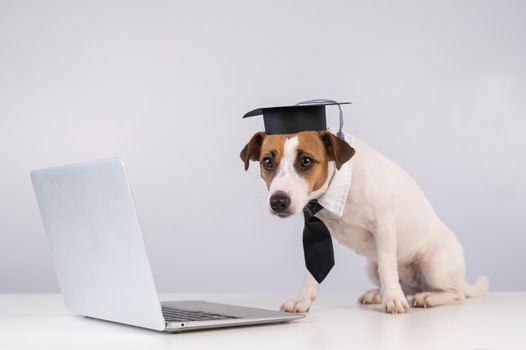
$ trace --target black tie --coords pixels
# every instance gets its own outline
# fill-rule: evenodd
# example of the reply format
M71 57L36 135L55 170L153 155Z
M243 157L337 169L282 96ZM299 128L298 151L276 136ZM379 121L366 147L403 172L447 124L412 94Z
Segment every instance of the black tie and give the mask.
M334 254L331 236L327 228L323 222L314 215L323 208L315 199L306 205L303 210L305 218L305 226L303 232L303 243L306 266L308 270L318 283L321 283L328 274L334 265Z

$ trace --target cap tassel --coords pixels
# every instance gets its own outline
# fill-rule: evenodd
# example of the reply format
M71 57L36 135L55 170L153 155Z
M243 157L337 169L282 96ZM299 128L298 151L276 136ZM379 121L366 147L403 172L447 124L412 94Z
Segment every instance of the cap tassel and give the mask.
M339 109L339 129L336 135L339 139L344 140L344 135L342 131L344 122L342 109L340 105L337 101L326 99L312 99L314 100L309 100L300 102L295 105L313 105L327 103L333 103L337 105Z

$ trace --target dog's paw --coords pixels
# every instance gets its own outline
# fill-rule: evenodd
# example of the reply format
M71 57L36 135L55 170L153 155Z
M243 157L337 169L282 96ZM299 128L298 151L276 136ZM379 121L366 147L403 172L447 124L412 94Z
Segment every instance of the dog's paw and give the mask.
M412 302L412 306L415 307L421 307L425 308L433 306L432 301L430 297L433 294L430 292L422 292L414 295Z
M396 314L401 313L405 313L409 311L409 305L405 296L401 289L396 291L385 292L383 303L384 309L386 313Z
M369 290L367 291L359 297L358 301L359 303L364 305L371 304L381 304L382 302L382 295L380 290L378 289L372 289L374 290Z
M423 292L415 294L412 301L412 306L415 307L426 308L433 307L441 305L448 305L461 303L465 299L465 295L461 292L445 291L434 291L432 292Z
M314 300L314 296L308 296L300 295L300 296L288 300L280 306L280 311L295 313L303 313L308 311Z

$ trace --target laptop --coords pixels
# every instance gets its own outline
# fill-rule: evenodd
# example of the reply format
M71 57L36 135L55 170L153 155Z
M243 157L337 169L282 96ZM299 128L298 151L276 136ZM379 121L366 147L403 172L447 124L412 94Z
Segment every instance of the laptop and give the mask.
M153 279L131 191L123 162L119 159L107 159L36 170L30 174L42 218L49 241L60 288L67 308L72 313L89 317L166 332L179 332L202 329L287 322L299 319L305 315L194 300L182 301L160 302Z

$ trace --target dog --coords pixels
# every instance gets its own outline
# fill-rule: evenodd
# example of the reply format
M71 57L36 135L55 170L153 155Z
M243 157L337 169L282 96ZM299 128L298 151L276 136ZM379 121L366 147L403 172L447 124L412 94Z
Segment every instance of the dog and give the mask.
M366 272L370 280L377 288L365 292L357 301L361 304L381 304L385 312L395 314L408 312L409 304L406 296L412 296L412 307L430 307L464 302L466 297L484 296L490 287L487 277L481 275L473 286L465 281L465 265L462 247L452 231L439 218L419 186L403 169L357 138L348 136L343 140L328 131L303 131L298 133L269 135L263 132L255 133L240 153L246 171L251 160L260 163L260 172L269 192L269 208L271 213L283 218L299 213L309 201L316 199L324 208L316 215L327 227L333 239L366 258ZM303 288L297 296L284 302L279 309L289 312L307 312L316 298L319 284L307 270Z

